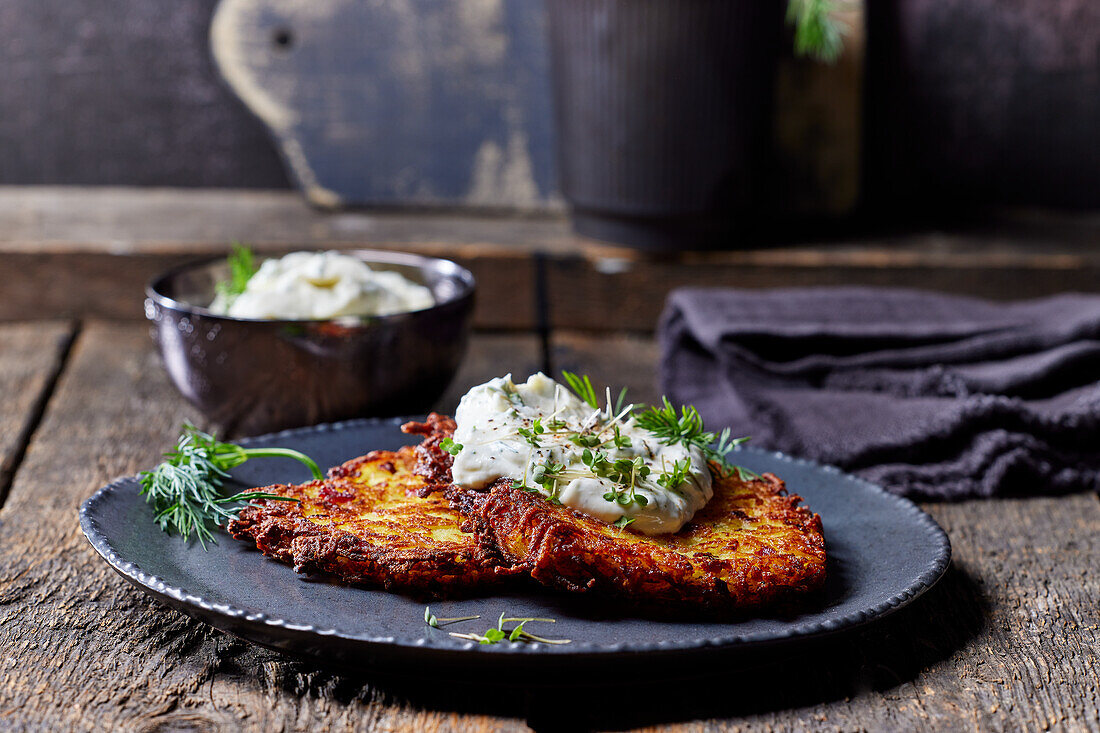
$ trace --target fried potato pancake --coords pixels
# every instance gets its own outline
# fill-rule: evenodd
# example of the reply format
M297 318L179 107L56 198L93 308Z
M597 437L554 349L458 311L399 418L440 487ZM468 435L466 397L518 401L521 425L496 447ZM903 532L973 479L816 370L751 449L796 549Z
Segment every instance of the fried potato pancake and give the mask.
M504 564L492 546L479 543L473 535L461 529L464 517L422 476L413 471L419 459L418 450L408 446L395 452L375 451L330 470L328 479L299 485L273 485L260 490L299 499L300 503L257 499L226 525L233 538L252 541L265 555L293 565L297 572L329 574L350 583L380 586L389 589L452 595L501 581L515 572Z
M454 502L472 514L481 543L498 548L505 559L520 566L545 585L567 590L623 596L645 604L726 611L757 608L786 600L820 588L824 584L826 556L820 517L801 506L798 495L786 495L783 482L772 474L748 481L720 474L713 466L715 496L679 533L649 537L612 526L502 482L493 487L486 500L466 501L467 494L453 494Z

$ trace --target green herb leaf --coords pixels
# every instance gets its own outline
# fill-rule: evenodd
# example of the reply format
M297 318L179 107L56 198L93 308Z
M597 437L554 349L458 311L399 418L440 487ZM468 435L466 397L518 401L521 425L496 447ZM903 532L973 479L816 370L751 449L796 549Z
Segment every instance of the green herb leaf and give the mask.
M487 629L484 634L451 632L448 634L455 638L472 641L487 645L495 644L505 639L514 642L523 642L534 641L550 644L566 644L572 642L567 639L550 639L534 635L525 629L526 623L537 622L556 623L555 619L531 617L523 618L516 618L506 617L506 612L502 612L500 616L496 627ZM440 622L447 621L469 620L479 618L475 616L458 619L439 619ZM504 628L507 623L518 623L513 629Z
M637 520L634 518L629 518L624 515L619 517L619 519L612 523L612 525L621 529L624 528Z
M568 371L563 371L562 373L570 387L577 395L580 399L592 407L598 409L599 405L597 394L590 379L587 375L580 376Z
M263 448L247 449L234 444L220 442L213 436L185 423L175 448L164 455L166 460L152 470L140 473L141 493L153 507L155 520L164 532L175 532L187 540L194 534L205 549L207 541L216 542L211 527L236 517L241 507L229 506L257 499L298 502L294 498L258 491L246 491L227 497L221 495L220 490L231 469L252 458L278 456L292 458L306 464L315 479L323 478L320 469L312 459L297 451L281 448Z
M441 624L453 623L479 619L479 615L460 617L438 617L430 612L430 607L426 605L424 616L425 623L433 628L440 628Z
M729 463L726 459L726 454L735 447L749 440L748 436L732 439L729 428L724 429L719 436L705 430L701 416L693 405L681 407L679 414L666 397L662 397L662 406L652 406L633 415L638 426L650 432L666 445L672 445L678 443L701 450L705 457L719 465L724 471L737 471L740 476L753 473Z
M619 426L615 425L613 429L614 435L612 441L616 448L621 449L631 447L632 443L631 439L627 436L621 435L621 431Z
M216 292L223 294L232 299L244 292L248 282L259 268L255 264L255 258L251 249L234 240L231 252L227 259L227 263L229 270L229 280L220 282L215 285Z
M531 429L520 427L517 431L525 440L529 444L537 448L541 447L541 445L538 441L538 435Z
M808 56L827 63L834 63L842 52L846 27L835 18L834 11L841 5L835 0L788 0L787 15L787 23L794 27L794 46L797 56Z
M600 437L590 434L574 433L569 436L569 441L580 447L590 448L599 446L601 443Z
M671 471L660 474L657 479L657 483L667 489L674 489L686 481L690 466L690 460L686 458L674 462L673 466Z
M439 444L441 449L453 456L457 455L465 447L461 444L456 442L450 437L445 437Z
M483 638L479 643L486 644L491 644L496 643L504 639L507 635L505 631L497 628L490 628L483 634Z

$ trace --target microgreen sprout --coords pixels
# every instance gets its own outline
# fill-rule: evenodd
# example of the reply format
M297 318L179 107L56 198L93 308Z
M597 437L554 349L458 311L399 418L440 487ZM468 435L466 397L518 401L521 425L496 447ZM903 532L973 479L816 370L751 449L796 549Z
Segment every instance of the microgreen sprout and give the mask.
M449 635L455 638L466 640L475 641L481 644L496 644L506 639L512 642L536 642L550 644L569 644L572 640L564 639L550 639L536 635L526 630L526 624L535 622L556 623L556 619L532 617L507 617L502 611L497 625L486 630L483 634L450 632ZM504 627L508 624L517 624L510 630Z
M573 433L569 436L569 440L576 445L582 447L593 448L599 446L602 442L598 436L592 434L582 433Z
M456 455L465 447L461 444L456 442L450 437L446 437L440 441L440 448L454 457Z
M424 620L427 625L433 628L440 628L440 624L445 624L480 619L479 615L459 617L454 617L444 618L438 617L430 611L430 606L425 606Z
M623 449L629 447L631 447L632 443L631 439L627 436L623 436L619 426L615 425L613 429L614 435L612 442L617 449Z
M657 479L657 483L663 487L670 490L675 489L686 481L690 467L690 460L686 458L674 462L671 471L661 473Z
M607 501L617 503L623 507L635 503L645 507L648 503L647 497L636 493L636 485L639 480L644 479L650 474L651 470L640 455L632 459L624 458L613 460L603 451L585 448L581 457L584 464L595 476L608 479L616 486L602 496Z
M557 497L558 485L558 479L561 473L565 468L564 464L548 459L547 461L541 464L537 464L532 471L532 479L535 483L540 485L546 494L549 501L557 505L562 504Z
M612 525L620 529L624 529L629 525L636 521L636 519L628 517L624 515L619 517Z
M538 436L546 433L546 429L541 423L541 419L535 419L530 429L520 427L517 432L531 445L537 448L542 446L538 441Z

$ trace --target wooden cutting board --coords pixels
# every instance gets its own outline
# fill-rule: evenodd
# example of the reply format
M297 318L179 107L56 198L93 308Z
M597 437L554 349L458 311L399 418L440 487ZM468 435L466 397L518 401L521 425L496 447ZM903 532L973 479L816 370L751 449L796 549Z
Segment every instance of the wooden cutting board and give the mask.
M222 0L213 18L211 38L214 57L225 79L250 109L268 125L294 178L311 203L325 207L364 204L388 204L536 209L554 206L551 92L543 3L476 0L443 3L423 0Z

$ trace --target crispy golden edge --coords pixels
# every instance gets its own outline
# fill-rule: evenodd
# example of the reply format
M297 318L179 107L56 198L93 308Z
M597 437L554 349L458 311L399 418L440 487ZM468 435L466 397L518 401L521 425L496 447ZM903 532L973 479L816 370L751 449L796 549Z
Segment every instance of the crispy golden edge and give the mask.
M332 469L328 479L295 486L278 484L260 490L299 499L300 503L265 500L254 501L226 526L234 538L253 542L264 555L291 564L297 572L329 574L345 582L400 590L429 592L438 595L450 595L499 582L516 572L503 564L498 553L461 528L465 518L441 493L423 495L427 482L412 471L418 459L414 448L403 448L396 452L376 451Z
M606 524L574 510L553 504L502 481L482 501L465 501L462 495L452 497L458 506L475 515L475 528L482 543L497 547L505 559L523 567L540 583L565 590L621 596L658 605L727 611L771 605L818 589L824 584L826 555L820 517L799 505L801 497L785 495L783 482L770 473L758 480L746 481L716 473L715 497L684 529L673 535L649 537Z
M604 523L500 482L484 493L450 485L450 456L439 448L439 442L454 431L453 419L433 413L425 423L411 423L403 429L426 436L420 445L395 452L376 451L331 470L327 481L291 486L276 485L262 490L302 499L302 503L256 501L228 526L234 537L254 541L263 553L294 566L297 571L331 574L347 582L448 595L499 582L525 572L543 584L561 589L621 596L665 606L720 610L755 609L819 589L825 580L825 545L819 516L800 506L800 496L786 496L783 482L771 474L750 482L716 474L715 497L684 529L674 535L648 537Z

